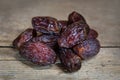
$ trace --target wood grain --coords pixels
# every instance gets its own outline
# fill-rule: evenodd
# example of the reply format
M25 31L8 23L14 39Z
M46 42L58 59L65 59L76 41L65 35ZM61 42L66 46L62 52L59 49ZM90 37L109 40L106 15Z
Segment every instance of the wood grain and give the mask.
M34 67L31 67L21 63L22 62L16 61L0 61L0 64L2 64L0 68L1 68L2 66L2 70L0 69L0 80L6 80L6 78L8 78L7 80L11 80L12 77L12 80L22 80L20 79L25 80L62 80L60 79L65 80L120 80L119 76L120 72L120 66L118 65L109 65L103 66L105 67L95 64L97 65L90 64L84 65L83 63L82 69L77 72L69 74L71 73L65 73L60 69L56 66L53 66L47 69L42 69ZM9 66L6 66L7 65Z
M81 0L72 1L66 0L51 0L53 1L45 0L35 0L37 1L29 0L14 0L11 2L10 2L7 0L0 0L0 40L0 45L2 46L11 45L12 42L18 35L19 34L27 28L32 26L31 23L31 18L35 16L51 16L60 19L67 19L68 14L75 10L76 11L82 14L86 19L91 28L93 28L97 30L99 34L99 39L101 43L101 45L106 46L120 46L120 15L119 17L120 11L119 9L120 5L120 0L98 0L85 0L87 1Z
M98 31L99 35L98 39L99 39L102 46L103 46L100 51L98 55L94 57L94 58L87 61L83 61L81 70L77 72L73 73L65 73L61 68L59 61L54 65L47 66L43 67L35 65L24 59L20 56L18 51L11 48L0 47L0 80L120 80L120 47L120 15L120 9L119 11L120 4L120 0L73 0L75 1L69 0L18 0L11 0L13 1L7 0L0 0L0 46L11 46L13 40L23 31L27 28L30 27L32 28L31 22L31 18L35 16L51 16L59 19L60 20L67 19L68 14L72 12L72 11L76 11L82 14L85 18L90 27Z
M119 51L120 53L120 48L105 48L101 49L101 50L97 56L92 59L88 60L89 61L84 61L82 64L82 68L78 72L72 73L66 73L61 70L59 65L58 64L44 67L41 67L33 64L20 57L20 56L17 51L15 51L11 49L6 48L4 49L0 49L0 80L3 80L7 78L8 80L12 79L13 80L22 80L20 79L29 80L39 80L37 79L44 80L61 80L59 79L68 80L118 80L120 79L119 74L120 76L120 59L119 61L120 56Z
M98 55L93 59L89 61L90 62L91 61L96 63L93 64L98 64L95 62L102 63L103 62L107 63L107 62L111 63L115 63L119 61L118 59L120 58L120 54L119 51L120 53L120 48L101 48L101 49ZM0 61L17 61L18 60L23 61L26 59L24 59L20 56L18 51L11 48L0 48ZM99 61L94 61L94 59L98 60Z

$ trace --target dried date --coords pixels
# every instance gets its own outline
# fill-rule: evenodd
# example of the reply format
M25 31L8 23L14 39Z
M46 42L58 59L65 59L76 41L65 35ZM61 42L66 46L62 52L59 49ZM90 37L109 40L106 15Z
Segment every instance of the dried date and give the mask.
M55 48L57 44L57 40L59 36L55 35L51 35L44 34L40 35L36 37L35 37L31 40L34 42L38 42L38 41L47 45L53 49Z
M30 28L21 33L13 42L13 46L19 50L19 54L27 60L35 64L42 66L53 64L56 62L57 57L59 57L61 64L61 68L68 72L73 72L78 71L81 67L81 61L84 60L91 58L98 54L98 53L100 50L100 44L98 40L96 39L98 36L98 34L96 30L90 28L85 19L82 15L75 11L74 11L68 15L68 20L58 20L55 18L47 16L39 16L33 17L31 21L32 23L33 29Z
M35 30L30 28L27 29L18 36L13 42L13 46L18 49L19 49L19 48L23 43L28 41L32 38L37 36L37 34Z
M68 21L63 20L59 20L58 22L60 27L61 27L61 34L67 27Z
M78 71L81 67L81 58L74 53L72 53L74 52L70 49L61 48L60 51L59 56L60 60L64 67L67 71L72 72Z
M20 47L20 55L26 59L34 63L34 64L43 65L41 66L49 65L55 63L56 59L56 54L55 53L51 48L44 44L39 42L34 42L30 41L25 43Z
M58 43L60 47L62 47L69 48L74 46L80 43L86 39L89 32L89 26L86 24L78 22L76 22L72 24L67 27L64 32L63 32L58 40Z
M33 17L32 20L32 24L34 28L36 31L48 34L59 34L60 30L59 23L58 25L57 19L50 17L43 17L37 16L39 17Z
M98 40L96 39L88 39L84 41L83 42L83 43L77 45L73 48L74 50L77 54L78 55L83 59L87 59L91 58L96 55L97 55L100 49L100 44Z
M69 14L68 19L68 25L78 21L82 23L86 23L86 21L82 15L74 11L73 12Z
M90 39L96 39L98 36L98 34L96 30L92 29L90 29L89 33L87 38Z

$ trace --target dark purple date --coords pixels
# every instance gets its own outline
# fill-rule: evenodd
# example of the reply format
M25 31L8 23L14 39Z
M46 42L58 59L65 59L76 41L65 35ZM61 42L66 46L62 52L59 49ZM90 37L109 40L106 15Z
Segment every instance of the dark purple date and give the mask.
M19 49L19 48L23 43L28 41L32 38L37 36L37 34L35 30L30 28L27 29L18 36L13 42L13 46L18 49Z
M90 29L89 33L87 38L90 39L96 39L98 36L98 34L96 30L92 29Z
M59 34L60 30L59 23L58 25L57 19L50 17L43 17L37 16L39 17L33 17L32 20L32 24L34 28L36 31L48 34Z
M62 33L60 38L58 39L58 43L60 47L62 47L69 48L74 46L80 43L86 39L89 32L89 26L86 24L78 22L76 22L72 24L67 27L63 33Z
M38 41L47 45L53 49L55 48L57 44L57 40L59 36L51 35L42 34L42 35L35 37L31 40L34 42L38 42Z
M68 19L69 20L58 20L55 18L47 16L37 16L32 18L32 23L33 29L30 28L21 33L13 42L13 46L19 50L19 54L27 60L35 64L43 66L53 64L56 62L56 58L58 57L59 58L62 65L61 67L65 69L65 72L73 72L78 71L81 67L81 60L85 60L93 57L98 54L98 53L100 50L100 44L98 40L96 39L98 36L98 32L95 30L90 28L85 19L82 15L75 11L69 14Z
M78 71L81 67L81 58L74 53L72 53L74 52L70 49L61 48L60 50L59 57L61 62L67 71L71 72Z
M83 59L87 59L91 58L96 55L97 55L100 49L100 44L98 40L96 39L88 39L84 41L82 42L84 43L79 44L74 47L74 50L77 54L78 55Z
M61 27L61 34L67 27L68 21L63 20L59 20L58 22L60 27Z
M43 65L44 66L45 65L49 65L55 63L56 59L56 54L55 53L51 48L44 44L39 42L34 42L30 41L25 43L20 47L20 55L26 59L34 63L34 64Z
M86 23L86 21L82 15L74 11L73 12L69 14L68 19L68 25L78 21L82 23Z

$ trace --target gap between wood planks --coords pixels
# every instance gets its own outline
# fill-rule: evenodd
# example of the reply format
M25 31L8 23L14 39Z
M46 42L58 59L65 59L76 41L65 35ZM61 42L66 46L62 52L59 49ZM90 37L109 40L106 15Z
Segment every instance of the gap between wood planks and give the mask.
M101 46L101 48L120 48L120 46ZM0 46L0 48L16 48L13 46Z
M102 49L107 48L120 48L120 46L101 46L101 48L104 48ZM0 46L1 50L3 48L11 48L11 49L16 47L12 46ZM5 59L4 60L0 60L1 61L17 61L13 59L14 60L10 59L12 60ZM21 58L21 59L18 60L20 61L28 61L26 60ZM59 61L58 60L58 62L59 62Z

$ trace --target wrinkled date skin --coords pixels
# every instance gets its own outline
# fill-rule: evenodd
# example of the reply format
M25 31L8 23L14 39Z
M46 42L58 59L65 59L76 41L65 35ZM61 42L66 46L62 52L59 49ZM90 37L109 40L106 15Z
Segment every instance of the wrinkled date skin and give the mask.
M72 24L67 27L64 32L63 32L58 40L58 43L60 47L70 48L78 44L84 40L85 40L89 32L89 26L86 24L78 22L76 22Z
M61 63L61 68L66 72L73 72L78 71L81 67L82 60L88 60L98 54L100 50L100 44L98 40L96 39L98 36L98 34L96 30L90 28L85 19L82 15L75 11L69 14L68 19L69 20L58 20L55 18L48 16L39 16L33 17L31 21L33 29L30 28L21 33L13 42L13 46L17 49L19 50L19 54L24 58L29 61L35 64L42 66L46 66L55 63L57 58L59 58Z
M60 50L59 57L61 62L67 71L72 72L78 71L81 67L81 58L75 54L74 54L72 50L70 49L61 48Z
M74 11L73 12L69 14L68 19L68 25L73 23L79 21L82 23L86 23L86 21L82 15Z
M41 65L42 66L49 65L55 63L56 59L56 54L55 53L51 48L44 44L39 42L32 42L31 41L24 43L20 48L20 55L24 57L26 59L34 63L35 64Z
M19 49L19 48L23 43L28 41L32 38L37 36L37 34L35 30L30 28L27 29L18 36L13 42L13 46L18 49Z
M98 34L96 30L92 29L90 29L89 33L87 38L90 39L96 39L98 36Z
M57 44L57 40L59 36L51 35L42 34L42 35L35 37L31 40L34 42L38 42L38 41L47 45L53 49L55 48Z
M77 45L73 48L74 50L78 55L79 56L83 59L87 59L91 58L96 55L97 55L100 49L100 44L98 40L96 39L88 39L84 41L82 42L84 43L82 43L78 45Z
M32 20L32 24L34 28L36 31L48 34L59 34L60 30L60 28L58 24L57 19L50 17L41 17L37 16L39 17L33 17Z
M61 27L61 33L66 29L68 25L67 26L68 22L68 21L63 20L59 20L58 22L60 27Z

